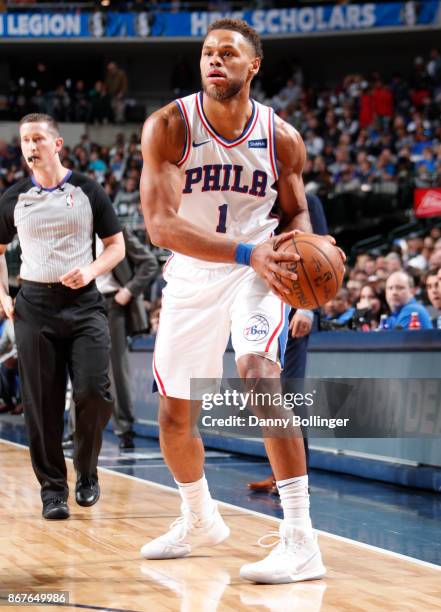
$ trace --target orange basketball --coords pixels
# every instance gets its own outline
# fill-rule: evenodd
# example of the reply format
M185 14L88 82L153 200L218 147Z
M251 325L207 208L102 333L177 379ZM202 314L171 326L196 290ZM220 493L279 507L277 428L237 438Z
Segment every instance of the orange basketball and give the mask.
M298 279L294 281L279 276L280 281L291 290L289 294L286 294L285 301L294 308L311 309L321 307L335 296L342 283L345 270L344 264L340 252L325 237L313 234L302 233L289 240L284 241L276 249L281 252L293 251L300 256L300 261L280 264L298 275Z

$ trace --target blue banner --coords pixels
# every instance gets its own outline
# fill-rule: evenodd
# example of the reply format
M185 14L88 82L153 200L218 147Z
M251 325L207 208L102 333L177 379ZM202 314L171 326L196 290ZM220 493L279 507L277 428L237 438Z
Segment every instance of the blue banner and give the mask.
M72 39L88 38L93 39L118 38L128 39L158 37L203 37L210 23L217 19L225 17L244 19L257 30L258 34L271 36L337 32L348 32L395 27L406 27L434 25L439 22L440 0L427 0L421 1L411 0L406 2L399 2L383 4L356 4L247 11L238 11L225 13L209 12L197 12L165 13L152 11L137 13L96 12L92 13L0 13L0 38L47 39L55 38Z

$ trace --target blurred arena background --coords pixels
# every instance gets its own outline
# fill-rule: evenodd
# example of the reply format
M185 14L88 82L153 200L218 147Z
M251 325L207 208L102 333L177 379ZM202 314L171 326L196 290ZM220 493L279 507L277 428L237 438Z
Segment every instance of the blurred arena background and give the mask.
M441 307L441 0L388 2L288 0L263 0L240 2L232 0L151 2L85 1L2 1L0 6L0 194L28 172L20 151L17 121L28 112L48 112L60 122L65 144L61 157L64 165L90 175L103 185L123 223L133 229L142 240L148 242L140 207L139 182L141 168L140 135L143 122L151 112L173 99L198 90L200 45L209 23L224 16L246 19L263 36L265 61L252 87L252 97L270 106L301 133L309 155L304 171L305 190L320 196L331 232L349 256L344 288L317 316L318 330L310 337L306 376L313 378L376 378L415 381L410 411L427 401L433 410L425 437L408 431L402 438L311 438L310 459L314 520L318 528L441 566L440 520L441 454L438 437L433 437L441 422L441 404L428 399L440 378ZM114 437L109 429L102 465L166 485L173 485L157 455L156 398L150 393L151 373L145 374L158 324L163 283L161 275L145 290L144 300L149 322L147 333L132 339L133 390L136 406L136 451L131 469L124 460L120 465ZM281 515L277 499L248 495L245 483L268 474L262 441L226 437L213 430L205 437L213 455L208 458L216 498L274 516ZM388 277L397 270L408 274L410 297L428 313L432 324L425 328L418 316L393 330L385 290ZM0 414L0 437L25 444L21 415ZM20 251L14 242L7 252L11 286L19 287ZM235 375L234 356L229 350L225 357L226 375ZM161 266L169 253L152 247ZM230 477L235 478L234 493L227 483ZM441 609L440 601L425 609Z

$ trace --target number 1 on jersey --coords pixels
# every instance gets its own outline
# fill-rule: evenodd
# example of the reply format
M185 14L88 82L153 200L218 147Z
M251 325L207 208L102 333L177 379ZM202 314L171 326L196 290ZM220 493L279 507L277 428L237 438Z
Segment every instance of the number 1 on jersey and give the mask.
M218 207L219 213L219 220L218 225L216 228L216 232L221 233L226 233L226 226L227 212L228 204L224 204Z

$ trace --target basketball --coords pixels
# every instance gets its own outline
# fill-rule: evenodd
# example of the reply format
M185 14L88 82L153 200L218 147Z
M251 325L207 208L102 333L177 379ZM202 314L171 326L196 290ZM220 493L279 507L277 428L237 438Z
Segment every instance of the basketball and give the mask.
M329 242L325 237L314 234L304 233L278 244L276 250L283 252L293 251L299 255L301 259L296 262L289 262L280 264L298 275L298 279L294 281L279 276L280 281L291 290L285 297L285 302L296 308L307 309L313 309L321 307L335 296L342 283L345 270L344 263L338 249Z

